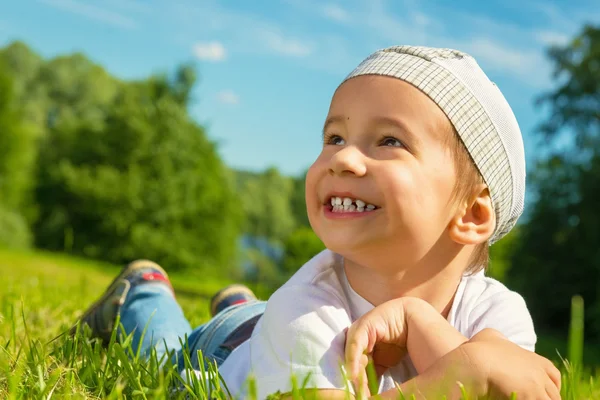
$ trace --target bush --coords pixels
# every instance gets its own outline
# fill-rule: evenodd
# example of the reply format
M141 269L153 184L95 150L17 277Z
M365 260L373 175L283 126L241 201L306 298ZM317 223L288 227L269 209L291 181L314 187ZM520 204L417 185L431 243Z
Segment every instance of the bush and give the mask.
M282 269L286 277L293 275L297 270L318 253L325 249L325 247L321 241L312 230L311 228L303 227L293 232L287 239L284 244L284 254L282 264Z
M36 227L36 241L39 246L54 250L63 250L120 264L139 257L150 258L172 269L200 268L204 265L220 265L226 270L232 266L236 253L236 240L239 233L240 208L233 192L231 179L218 155L214 144L208 141L202 128L190 119L185 108L166 92L157 93L154 81L124 85L101 123L64 120L52 129L40 157L39 184L37 198L41 208L41 217Z
M31 234L26 220L20 215L16 213L0 207L0 246L14 248L28 248L31 244Z

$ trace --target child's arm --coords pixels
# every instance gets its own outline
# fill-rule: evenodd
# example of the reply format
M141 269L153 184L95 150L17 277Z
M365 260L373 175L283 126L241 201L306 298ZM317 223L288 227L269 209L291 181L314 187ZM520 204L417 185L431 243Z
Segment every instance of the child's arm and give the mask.
M550 361L505 339L494 330L485 329L469 340L443 356L421 374L391 390L371 398L384 399L399 399L399 389L406 399L414 395L416 400L444 398L453 400L462 398L462 391L457 382L461 382L471 399L488 395L494 398L508 398L514 392L519 398L560 400L561 377L559 372ZM305 394L304 398L315 399L339 400L353 398L341 390L312 390ZM292 395L283 398L292 400Z
M462 383L470 398L486 396L493 398L508 398L515 392L518 398L560 400L561 374L550 361L505 339L497 332L491 329L485 329L466 342L439 359L431 367L415 378L399 386L406 398L414 394L417 399L441 398L445 395L449 399L462 399L461 389L457 382ZM398 399L398 390L391 390L381 394L379 398Z
M399 359L401 354L400 349L406 348L418 373L422 373L441 357L469 340L455 329L428 303L422 299L406 297L392 300L378 306L355 322L348 330L346 342L346 360L349 375L356 377L363 371L368 358L362 353L373 353L374 361L379 373L383 373L386 367L391 367L400 360L387 359L378 356L378 347L385 343L387 348L385 353L390 354L390 345L400 348L396 351Z
M407 349L412 361L420 376L406 383L406 389L412 392L411 388L431 386L432 365L437 365L437 369L444 372L437 361L448 353L459 351L453 357L465 357L479 360L479 369L483 368L485 362L490 363L494 357L502 357L502 353L492 355L489 360L481 359L477 353L463 351L481 347L485 350L488 344L492 350L498 347L506 348L509 355L511 351L519 354L523 353L534 358L531 362L530 370L535 373L541 369L534 367L541 364L547 367L550 362L510 342L498 333L490 334L491 330L484 330L485 335L476 335L469 341L447 322L436 310L423 300L412 298L403 298L390 301L377 307L354 323L347 333L346 352L347 369L356 386L365 381L365 369L368 358L365 354L371 354L380 374L400 360L390 359L389 354L395 353L389 351L390 346ZM495 363L494 376L512 376L515 366ZM382 353L380 358L377 349L384 343L388 350ZM497 378L496 386L502 387L503 381ZM471 369L471 373L477 372L477 369ZM363 392L366 387L362 385ZM519 358L514 359L519 363ZM480 382L481 378L474 381Z

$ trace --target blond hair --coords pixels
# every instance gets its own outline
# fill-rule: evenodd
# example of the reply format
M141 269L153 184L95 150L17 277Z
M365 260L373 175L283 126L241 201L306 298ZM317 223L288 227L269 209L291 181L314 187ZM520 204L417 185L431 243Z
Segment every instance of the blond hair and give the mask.
M468 199L475 194L474 192L478 186L485 182L481 174L467 150L456 129L452 125L452 131L449 137L448 143L457 173L457 177L452 196L452 202L456 203ZM489 242L487 241L477 245L470 256L466 272L473 274L482 270L486 270L489 264Z

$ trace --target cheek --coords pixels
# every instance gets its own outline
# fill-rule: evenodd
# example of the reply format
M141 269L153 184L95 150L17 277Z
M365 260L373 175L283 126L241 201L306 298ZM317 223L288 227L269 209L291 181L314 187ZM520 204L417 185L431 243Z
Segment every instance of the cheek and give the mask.
M412 221L415 223L438 217L447 201L445 194L447 183L439 180L426 171L418 168L404 168L396 170L394 174L387 175L379 186L385 188L386 204L393 209L395 213L402 216L402 220L406 223Z
M308 215L315 212L319 204L320 204L318 196L318 187L320 178L323 174L323 162L318 159L310 167L307 172L305 187L305 199L307 210Z
M422 197L420 192L423 186L423 180L417 171L413 171L407 168L398 168L391 174L384 175L378 186L383 188L386 200L386 204L400 210L403 214L412 210L414 206L422 203Z

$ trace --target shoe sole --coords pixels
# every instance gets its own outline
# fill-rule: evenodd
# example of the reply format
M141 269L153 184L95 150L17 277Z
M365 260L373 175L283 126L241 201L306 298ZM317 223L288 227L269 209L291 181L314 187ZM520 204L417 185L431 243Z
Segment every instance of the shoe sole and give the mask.
M127 276L136 271L145 268L152 268L157 270L163 274L168 280L168 275L164 269L154 262L149 260L136 260L126 266L117 277L115 277L101 297L92 304L82 315L77 322L81 323L87 319L91 315L109 298L113 291L117 286L117 284ZM74 334L77 327L77 325L70 329L70 334Z

